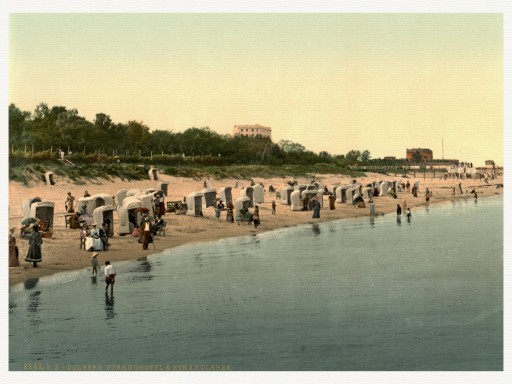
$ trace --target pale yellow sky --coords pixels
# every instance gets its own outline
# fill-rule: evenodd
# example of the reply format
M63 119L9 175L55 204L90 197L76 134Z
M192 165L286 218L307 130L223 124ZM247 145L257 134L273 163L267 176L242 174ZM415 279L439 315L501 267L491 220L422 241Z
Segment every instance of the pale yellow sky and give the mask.
M388 156L404 157L406 148L417 147L432 148L435 158L441 158L444 140L444 157L480 163L489 158L503 164L503 16L498 14L11 14L9 18L9 101L30 112L41 102L75 108L90 121L100 112L109 114L114 121L142 120L153 129L167 129L176 132L192 127L208 126L219 133L231 133L233 125L257 123L272 127L273 140L289 139L315 151L343 154L352 149L369 150L374 158Z

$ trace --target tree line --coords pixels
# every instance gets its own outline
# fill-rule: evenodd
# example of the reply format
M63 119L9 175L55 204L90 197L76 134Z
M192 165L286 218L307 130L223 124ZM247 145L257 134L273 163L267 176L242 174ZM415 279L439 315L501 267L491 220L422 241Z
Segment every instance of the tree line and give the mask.
M48 152L56 156L59 149L67 153L69 147L74 158L89 155L124 158L131 157L165 156L202 159L207 163L224 164L244 164L281 165L286 164L309 165L320 163L334 164L342 167L369 164L372 156L368 150L361 151L353 150L344 155L332 155L325 151L317 153L306 149L303 145L287 140L282 140L278 143L272 142L270 138L260 136L247 137L218 134L207 127L193 127L181 132L174 132L166 130L152 130L141 121L131 120L125 123L114 123L109 115L104 113L97 113L92 122L81 116L76 109L69 109L64 106L54 106L50 108L46 103L39 103L33 113L21 110L14 104L9 104L9 144L11 157L21 153L33 153Z

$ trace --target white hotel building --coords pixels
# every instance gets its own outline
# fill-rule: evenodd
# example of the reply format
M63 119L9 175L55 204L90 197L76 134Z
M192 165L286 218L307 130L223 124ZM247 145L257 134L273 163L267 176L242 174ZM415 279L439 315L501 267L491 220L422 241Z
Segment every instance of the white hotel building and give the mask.
M242 136L253 137L258 135L271 138L271 128L269 127L262 126L258 124L252 125L235 125L233 129L233 136L238 135Z

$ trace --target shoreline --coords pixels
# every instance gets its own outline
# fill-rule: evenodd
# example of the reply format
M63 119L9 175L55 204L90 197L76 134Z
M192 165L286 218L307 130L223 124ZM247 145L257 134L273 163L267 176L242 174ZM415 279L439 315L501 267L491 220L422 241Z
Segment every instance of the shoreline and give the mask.
M271 215L271 201L276 200L274 193L265 192L265 202L260 204L261 225L257 228L246 223L230 223L225 220L225 211L221 216L221 222L216 221L212 207L205 210L205 217L197 217L168 213L162 217L167 223L165 236L156 236L155 242L147 250L143 250L137 239L130 235L123 236L115 235L110 240L111 246L108 251L99 252L98 260L101 267L106 260L114 262L135 260L186 244L204 243L220 239L251 235L299 225L332 221L365 216L369 217L369 208L357 208L350 205L337 203L335 210L330 210L325 196L319 219L312 219L312 211L291 211L289 206L283 205L276 201L277 206L276 215ZM90 267L90 257L92 253L79 248L79 230L72 230L64 226L64 203L66 192L70 190L77 199L86 188L92 194L105 192L113 194L120 189L151 188L157 182L149 180L130 182L118 181L113 182L93 183L85 185L74 185L63 182L53 186L42 185L27 187L14 183L9 183L9 225L18 229L21 218L21 201L38 195L45 201L53 201L55 205L53 238L45 238L43 245L43 259L38 268L32 268L31 263L24 261L29 242L19 237L19 230L15 231L19 252L20 267L9 267L9 288L30 278L37 278L61 272L80 270ZM397 200L387 196L374 198L377 215L388 214L396 211L396 204L402 204L405 198L408 208L425 207L424 190L428 187L433 193L429 206L466 198L458 191L452 196L452 187L458 186L459 181L434 179L406 178L412 183L420 180L420 191L415 199L410 192L399 192ZM180 200L191 192L203 189L201 180L179 178L162 175L160 181L169 182L169 195L165 201ZM480 198L503 194L503 188L496 189L496 184L503 184L503 175L491 184L484 184L479 180L461 180L463 190L476 188ZM338 175L318 175L316 179L323 182L329 187L334 183L348 184L351 178ZM373 180L392 179L405 182L405 178L371 174L356 180L364 184ZM287 182L283 179L255 179L256 184L263 183L267 191L269 185L273 185L277 190ZM225 180L211 180L213 189L237 183L249 185L249 181ZM301 184L308 184L310 180L306 178L295 178ZM237 189L233 188L233 200L238 197ZM101 277L102 268L98 271ZM471 195L466 199L474 199Z

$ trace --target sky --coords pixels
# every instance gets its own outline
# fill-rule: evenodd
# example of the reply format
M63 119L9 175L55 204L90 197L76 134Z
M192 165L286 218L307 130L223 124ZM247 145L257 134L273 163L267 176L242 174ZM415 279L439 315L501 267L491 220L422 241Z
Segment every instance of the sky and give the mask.
M503 15L498 13L117 13L11 13L8 18L8 102L31 113L39 103L77 109L79 114L92 122L97 113L107 113L116 124L133 120L142 121L153 130L183 131L191 127L207 127L221 134L231 134L234 124L259 124L272 127L272 141L291 140L315 152L326 151L332 154L344 154L353 149L370 151L373 158L388 156L403 158L407 148L431 148L436 159L457 159L481 165L489 158L503 165L503 100L504 92Z

